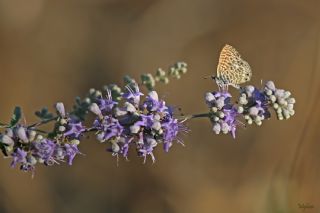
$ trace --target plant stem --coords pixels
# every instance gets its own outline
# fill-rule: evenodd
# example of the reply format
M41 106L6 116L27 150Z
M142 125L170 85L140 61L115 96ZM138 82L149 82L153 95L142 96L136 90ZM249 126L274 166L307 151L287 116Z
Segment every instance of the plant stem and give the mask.
M57 117L54 117L50 119L46 120L42 120L41 122L35 123L27 127L30 128L31 128L43 125L44 124L48 123L57 119L59 117L55 116Z
M180 119L184 121L185 121L196 118L206 118L210 117L210 113L199 113L201 114L196 114L184 116Z

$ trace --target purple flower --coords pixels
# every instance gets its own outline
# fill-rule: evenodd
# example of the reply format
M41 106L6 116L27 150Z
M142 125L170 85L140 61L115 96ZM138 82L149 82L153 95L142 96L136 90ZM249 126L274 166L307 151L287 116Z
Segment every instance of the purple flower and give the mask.
M140 102L140 97L143 96L143 93L141 93L137 84L133 84L130 86L131 85L126 86L127 92L123 94L123 97L128 101L133 104L133 105L138 106Z
M52 165L55 161L53 155L55 151L56 145L54 142L48 139L43 139L40 141L36 141L32 143L32 155L43 161L47 165Z
M225 133L223 134L231 133L234 138L235 138L235 134L237 126L237 118L238 114L236 108L235 110L235 106L231 103L231 94L226 91L222 91L224 92L217 92L207 93L205 97L206 101L207 104L210 110L209 115L211 121L213 125L213 130L216 134Z
M11 163L11 167L15 167L17 163L18 164L24 164L28 161L26 160L27 154L27 152L19 148L18 148L10 155L13 157L13 161Z
M142 106L143 109L146 109L151 112L158 111L158 112L162 112L168 109L166 106L164 101L160 100L159 101L158 95L156 91L151 91L146 98L146 99Z
M181 144L183 145L183 141L179 138L178 139L178 134L183 132L184 133L188 132L188 129L180 122L176 119L173 118L169 115L166 119L162 124L163 134L163 140L164 142L163 147L166 153L167 152L168 152L170 147L172 146L172 142L175 140Z
M95 127L98 131L97 139L102 142L103 142L110 139L114 137L119 137L121 134L123 130L123 128L120 124L118 120L110 116L104 116L102 120L101 121L98 117L94 122L93 127Z
M80 152L77 145L75 144L64 144L63 147L65 151L65 155L68 159L68 164L71 165L72 165L72 163L74 159L77 154L80 154Z
M77 122L73 120L72 119L69 123L68 121L67 128L66 132L64 132L64 136L71 138L77 139L81 136L83 132L85 132L86 129L85 128L82 124L82 122Z
M111 92L108 88L107 93L107 97L106 99L102 98L98 98L97 101L97 103L99 107L102 112L107 112L107 113L111 112L114 107L114 106L118 104L118 102L112 100L112 97Z

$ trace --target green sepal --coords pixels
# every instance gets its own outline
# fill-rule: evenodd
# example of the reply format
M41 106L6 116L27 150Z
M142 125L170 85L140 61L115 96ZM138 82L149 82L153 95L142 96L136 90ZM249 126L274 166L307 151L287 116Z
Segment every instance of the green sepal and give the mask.
M10 127L14 127L20 120L22 116L22 112L21 107L17 106L16 106L13 113L10 123Z
M53 114L48 112L48 108L46 107L42 108L40 111L36 111L35 114L37 117L38 117L42 120L49 120L53 118Z

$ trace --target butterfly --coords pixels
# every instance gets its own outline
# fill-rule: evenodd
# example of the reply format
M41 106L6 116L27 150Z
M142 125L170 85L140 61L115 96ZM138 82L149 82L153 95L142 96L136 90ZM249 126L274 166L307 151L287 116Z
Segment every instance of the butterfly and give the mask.
M242 59L240 54L239 53L235 48L230 45L226 44L223 48L220 53L219 60L217 68L217 75L215 76L211 76L214 81L216 82L219 87L220 88L224 89L228 89L229 85L234 87L238 89L240 88L239 84L240 84L250 81L252 76L252 72L250 66L246 61Z

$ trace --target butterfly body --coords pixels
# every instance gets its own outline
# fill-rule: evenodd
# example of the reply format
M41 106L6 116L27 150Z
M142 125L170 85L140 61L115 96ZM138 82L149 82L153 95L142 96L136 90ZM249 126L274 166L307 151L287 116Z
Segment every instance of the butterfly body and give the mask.
M239 84L242 84L251 80L252 74L252 72L250 66L246 61L241 58L241 56L237 50L230 45L225 45L221 51L219 58L219 62L217 68L217 75L211 77L215 80L219 87L223 87L221 88L227 87L230 85L236 88L240 88Z

